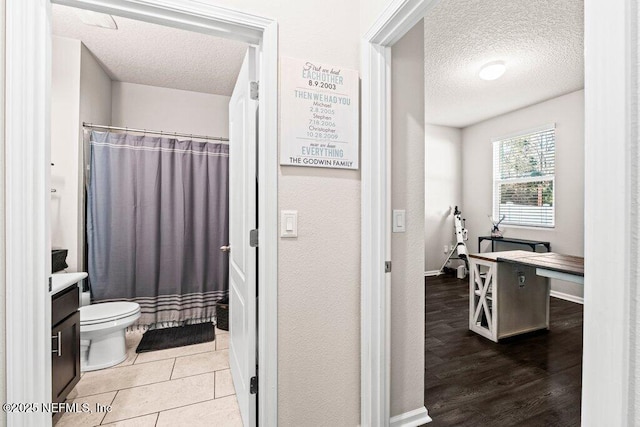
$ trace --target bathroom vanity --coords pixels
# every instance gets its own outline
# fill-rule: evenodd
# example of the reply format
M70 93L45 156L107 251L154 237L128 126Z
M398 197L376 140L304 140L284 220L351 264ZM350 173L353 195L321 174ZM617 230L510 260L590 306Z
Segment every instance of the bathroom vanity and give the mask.
M80 322L79 301L79 290L78 283L86 277L87 273L59 273L51 276L51 291L52 307L51 311L52 337L52 402L63 402L68 394L80 380Z

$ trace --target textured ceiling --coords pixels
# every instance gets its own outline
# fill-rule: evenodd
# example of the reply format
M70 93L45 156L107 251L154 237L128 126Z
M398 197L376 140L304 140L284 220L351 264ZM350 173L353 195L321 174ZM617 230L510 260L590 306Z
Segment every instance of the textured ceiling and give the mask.
M537 0L533 1L477 0L443 0L425 16L425 75L426 119L427 123L458 127L464 127L492 117L574 91L584 87L583 33L583 0ZM479 80L478 73L482 65L495 60L504 60L508 69L500 79L489 81Z
M247 46L243 43L202 34L114 16L119 30L111 30L83 24L70 7L53 5L53 35L81 40L102 64L105 70L113 80L207 93L230 96L242 63Z

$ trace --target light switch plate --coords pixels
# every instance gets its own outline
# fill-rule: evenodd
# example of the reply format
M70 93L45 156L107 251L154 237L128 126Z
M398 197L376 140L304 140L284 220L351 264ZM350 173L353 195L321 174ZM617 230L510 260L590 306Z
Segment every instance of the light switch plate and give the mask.
M281 238L294 238L298 236L297 229L298 231L297 222L297 211L293 210L281 210Z
M406 210L393 210L392 221L393 221L392 228L392 232L397 233L404 233L406 230Z

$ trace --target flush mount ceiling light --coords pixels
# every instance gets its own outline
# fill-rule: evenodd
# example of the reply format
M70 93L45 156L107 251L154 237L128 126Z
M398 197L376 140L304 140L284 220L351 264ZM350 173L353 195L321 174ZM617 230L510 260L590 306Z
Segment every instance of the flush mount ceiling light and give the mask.
M83 23L87 25L96 26L101 28L112 29L117 30L118 28L116 23L112 16L110 15L82 9L76 9L75 12L78 17Z
M488 81L497 79L503 75L506 70L506 64L502 61L494 61L483 65L479 72L479 76L482 80L486 80Z

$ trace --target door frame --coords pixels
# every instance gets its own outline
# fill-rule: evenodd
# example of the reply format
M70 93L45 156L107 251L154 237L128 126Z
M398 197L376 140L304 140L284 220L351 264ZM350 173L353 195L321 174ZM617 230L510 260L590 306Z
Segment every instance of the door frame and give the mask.
M260 46L260 74L258 168L259 189L258 204L260 231L260 256L258 268L258 362L260 366L258 405L259 425L277 425L277 167L278 115L277 111L278 77L278 23L274 20L190 0L30 0L6 2L6 13L5 178L6 204L5 208L6 252L6 401L17 403L50 403L51 380L50 297L47 287L50 268L49 179L48 166L50 162L51 26L51 3L57 3L242 41ZM51 426L51 415L40 411L35 413L7 413L7 424L18 426Z
M638 69L638 9L632 0L612 0L608 2L585 0L585 275L582 416L583 425L625 425L633 422L636 368L635 325L639 318L635 305L640 268L635 261L640 255L638 238L640 221L638 199L640 187L638 149ZM363 38L361 51L363 140L362 161L362 214L361 255L362 262L361 307L361 424L380 426L404 424L403 420L390 420L390 274L385 273L384 262L390 260L390 131L391 95L390 91L391 49L439 0L392 0Z

